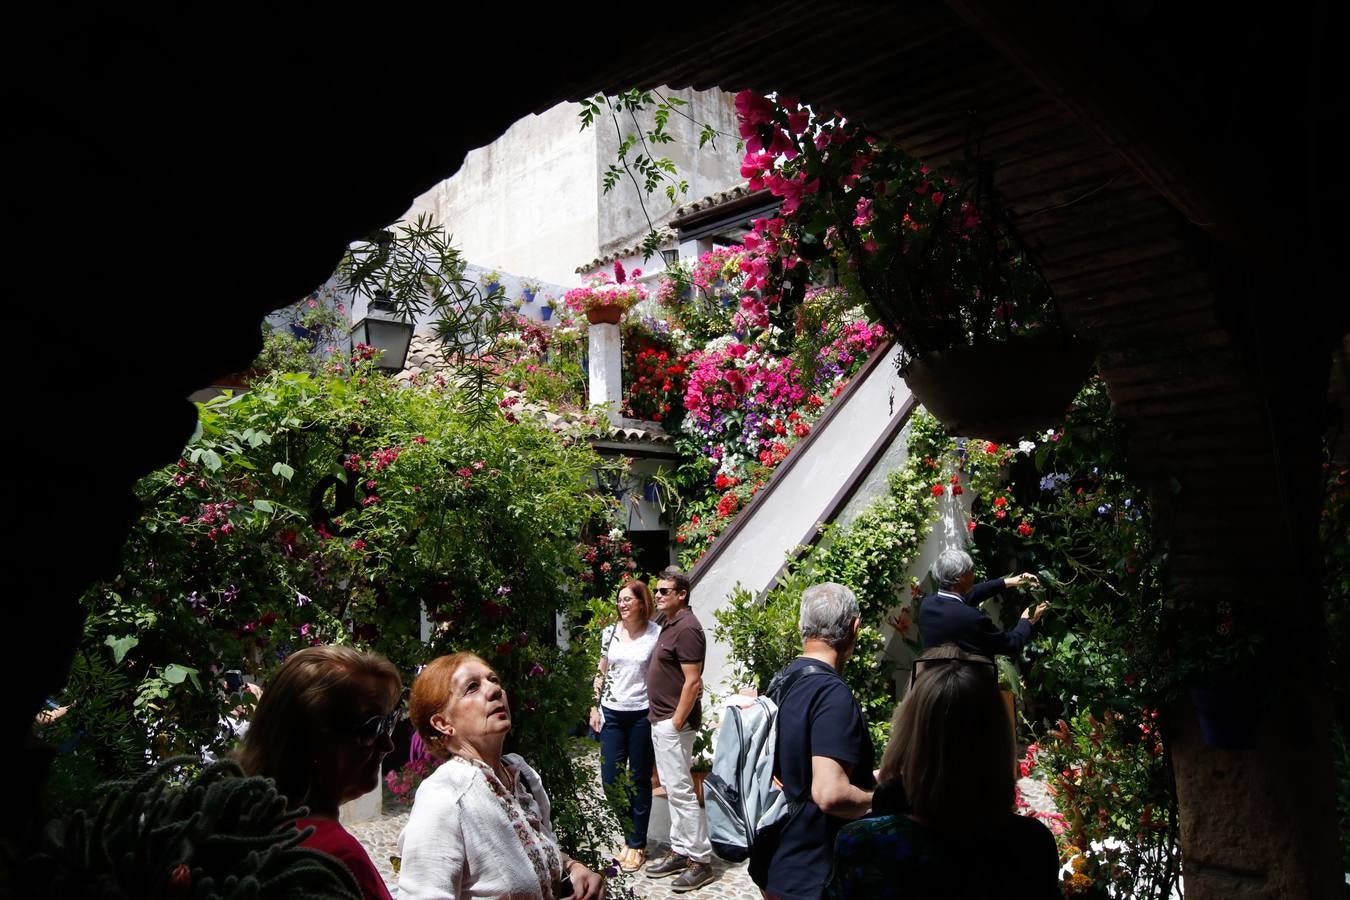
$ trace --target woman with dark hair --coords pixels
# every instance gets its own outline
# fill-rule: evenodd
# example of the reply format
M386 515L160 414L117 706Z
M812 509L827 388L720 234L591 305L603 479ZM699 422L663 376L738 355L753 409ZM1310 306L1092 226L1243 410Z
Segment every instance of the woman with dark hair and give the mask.
M427 898L522 898L545 900L570 895L586 900L602 896L602 877L560 851L550 822L550 802L537 773L518 755L501 752L512 721L508 699L497 672L473 653L458 653L432 660L415 679L410 698L410 719L431 753L447 761L420 785L407 823L399 838L401 861L398 885L400 900Z
M599 669L593 685L599 703L590 711L591 728L600 733L602 781L607 787L615 782L621 767L629 771L631 779L628 795L631 824L625 848L618 858L619 867L626 872L638 871L646 861L647 834L652 802L651 774L654 761L645 674L661 628L651 620L653 604L647 585L640 579L623 584L617 595L618 621L602 630Z
M826 895L833 897L1061 898L1058 876L1059 858L1053 835L1041 821L1014 813L1015 785L1013 740L993 661L947 644L929 650L915 663L912 687L892 718L892 735L883 755L875 811L889 813L846 825L836 838L833 871Z
M307 806L310 814L296 823L300 829L314 829L301 844L337 857L353 874L365 900L390 900L390 894L365 849L338 821L339 805L368 793L380 784L381 761L393 748L391 735L397 720L402 681L395 667L381 656L344 646L319 646L292 653L262 692L238 756L246 774L269 777L294 806Z

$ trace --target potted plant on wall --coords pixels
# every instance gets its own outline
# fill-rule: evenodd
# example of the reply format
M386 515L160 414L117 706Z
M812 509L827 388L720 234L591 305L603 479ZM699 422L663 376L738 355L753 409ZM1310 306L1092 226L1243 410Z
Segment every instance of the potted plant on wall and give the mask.
M532 280L524 280L521 285L520 298L526 304L533 302L539 291L541 285L537 282Z
M553 312L554 297L549 294L545 294L540 299L540 304L539 308L541 321L549 321Z
M585 285L568 291L564 296L564 303L575 312L585 315L591 324L617 324L627 310L646 297L646 288L633 280L641 275L640 270L634 270L631 279L617 260L614 265L614 274L602 273L590 279Z
M993 164L981 158L970 139L964 165L941 173L838 114L822 117L790 97L773 101L746 90L737 97L738 117L748 150L743 168L752 190L765 187L783 200L778 218L758 220L745 246L766 253L768 264L748 278L746 287L760 287L770 308L784 317L799 305L816 264L833 262L846 286L863 297L900 346L899 367L915 396L954 433L1006 441L1057 422L1090 370L1094 353L1066 329L1030 249L1020 240L995 191Z
M502 274L494 269L481 273L479 281L482 286L485 297L490 297L502 289Z

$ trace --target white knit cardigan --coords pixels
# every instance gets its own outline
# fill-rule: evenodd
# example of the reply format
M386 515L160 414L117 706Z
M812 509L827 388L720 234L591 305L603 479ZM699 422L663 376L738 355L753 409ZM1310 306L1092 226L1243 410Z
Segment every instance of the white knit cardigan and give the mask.
M481 770L473 766L444 763L418 787L410 816L398 839L401 860L397 895L400 900L443 900L447 898L516 898L536 900L541 897L539 882L518 837ZM536 800L545 837L557 844L550 820L550 802L537 773L519 756L511 753L502 759L517 779L521 778Z

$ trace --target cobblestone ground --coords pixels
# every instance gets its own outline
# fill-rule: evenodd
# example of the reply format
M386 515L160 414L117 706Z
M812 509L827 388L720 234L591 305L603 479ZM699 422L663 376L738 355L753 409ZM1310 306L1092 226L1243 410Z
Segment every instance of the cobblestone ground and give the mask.
M679 896L670 890L672 878L648 879L642 871L623 879L638 897L664 900L678 896L705 898L712 900L760 900L760 892L749 878L746 863L732 864L713 857L715 880L700 890ZM380 819L349 825L349 829L368 851L393 895L397 896L391 857L397 853L397 837L407 819L407 807L396 801L386 790L384 808L386 812ZM1055 811L1056 807L1043 782L1023 778L1018 784L1024 799L1034 810L1045 812ZM669 849L666 845L652 844L648 849L651 860L659 860Z

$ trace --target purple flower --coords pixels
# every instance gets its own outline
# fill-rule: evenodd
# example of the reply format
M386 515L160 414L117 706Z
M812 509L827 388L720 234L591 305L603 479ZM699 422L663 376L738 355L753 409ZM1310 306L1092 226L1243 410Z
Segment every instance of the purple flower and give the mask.
M304 607L312 602L311 598L297 591L296 602L297 607Z
M190 607L198 616L203 615L207 609L207 602L205 598L196 591L192 591L187 598Z
M229 604L239 597L240 591L235 584L231 584L228 590L222 592L222 599L224 603Z
M1070 480L1070 476L1065 473L1051 473L1040 479L1040 490L1050 492L1057 492L1060 488L1064 484Z
M545 669L538 662L534 662L526 676L532 678L545 673Z

